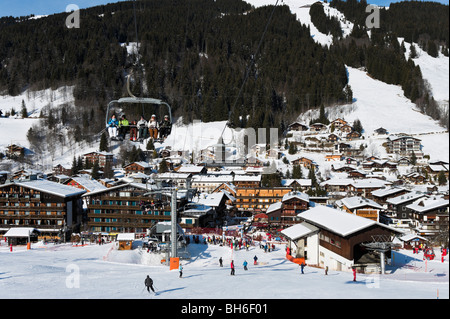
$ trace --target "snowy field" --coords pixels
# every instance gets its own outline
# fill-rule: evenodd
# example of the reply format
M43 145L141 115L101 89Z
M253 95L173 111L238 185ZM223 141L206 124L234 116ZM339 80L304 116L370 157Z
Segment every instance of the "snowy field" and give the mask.
M248 250L233 251L229 248L216 245L189 244L191 259L182 261L184 277L180 280L178 270L169 270L168 266L155 264L146 252L140 253L137 249L130 251L110 250L115 244L89 245L82 247L74 247L70 244L59 245L36 243L27 252L26 247L15 246L12 253L3 242L0 248L0 298L7 299L186 299L437 299L449 299L449 269L448 256L441 262L441 254L437 250L437 260L424 262L421 254L415 255L407 251L394 252L394 266L387 266L387 275L369 275L357 274L357 281L353 282L353 274L349 271L329 271L326 277L323 269L306 266L302 276L299 266L285 259L285 244L277 245L275 251L266 253L258 247L252 247ZM144 280L148 274L153 279L156 294L147 292L144 288ZM230 262L233 257L237 271L235 276L230 276ZM246 259L249 264L248 271L244 271L242 264ZM253 265L253 258L256 254L261 265ZM219 267L218 258L223 257L224 268Z

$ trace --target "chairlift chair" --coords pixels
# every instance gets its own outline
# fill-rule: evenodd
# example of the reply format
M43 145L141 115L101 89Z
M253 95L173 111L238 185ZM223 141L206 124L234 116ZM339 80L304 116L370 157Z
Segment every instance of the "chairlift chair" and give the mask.
M121 115L126 114L129 120L132 121L129 117L130 113L135 116L145 115L147 113L153 114L155 113L159 113L161 112L147 111L146 113L146 109L151 105L156 105L159 107L163 106L167 107L167 114L169 118L170 123L172 124L172 114L170 105L163 101L158 99L153 98L149 98L137 97L132 94L129 87L131 74L127 78L127 89L130 97L126 97L115 100L109 102L107 108L105 122L105 127L107 127L110 118L114 113L119 119ZM127 108L126 104L130 104L136 106L141 105L143 110L139 110L135 107L134 109L129 107L127 109L134 112L126 112ZM150 116L149 116L145 119L149 121Z

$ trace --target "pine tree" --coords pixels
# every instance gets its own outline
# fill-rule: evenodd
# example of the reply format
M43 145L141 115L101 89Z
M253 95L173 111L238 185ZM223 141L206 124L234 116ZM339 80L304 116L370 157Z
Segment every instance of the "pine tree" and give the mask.
M440 173L439 171L438 178L438 184L441 186L446 185L447 181L447 179L444 172L442 170Z
M100 169L99 165L98 160L96 160L93 165L91 173L92 178L95 180L99 179L100 177L99 171Z
M22 107L21 112L22 118L26 118L28 117L28 113L24 100L22 100Z
M293 167L292 178L295 179L300 179L304 176L301 175L303 175L302 170L300 165L294 165Z
M108 152L108 140L104 131L101 136L99 148L99 151L103 151Z
M160 163L158 171L160 173L164 173L169 171L169 169L167 163L165 159L163 159Z
M78 174L79 170L78 168L77 161L76 157L74 155L71 169L71 172L72 176Z

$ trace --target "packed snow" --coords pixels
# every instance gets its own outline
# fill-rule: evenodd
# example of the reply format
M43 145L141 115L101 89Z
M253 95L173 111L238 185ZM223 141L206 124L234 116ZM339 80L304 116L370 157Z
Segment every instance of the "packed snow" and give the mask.
M14 246L12 253L4 243L0 246L0 298L11 299L21 298L42 299L138 298L149 299L259 299L263 298L276 299L373 299L444 299L449 298L449 270L448 255L442 264L439 251L436 260L424 262L421 254L417 255L405 250L394 252L393 265L386 267L386 274L382 275L357 274L357 281L353 282L352 271L330 271L326 277L323 269L310 266L306 266L302 276L299 266L286 259L284 243L276 244L275 251L265 253L259 246L251 246L248 251L244 249L233 251L228 247L216 245L192 244L187 247L192 258L180 261L183 267L183 279L178 278L178 270L169 270L169 266L161 265L159 256L139 249L120 251L115 249L116 243L101 245L93 244L75 247L70 244L44 244L40 242L31 245L31 251L21 246ZM148 292L144 289L144 280L148 274L153 279L156 293ZM236 269L236 276L230 276L230 263L233 258ZM245 259L249 265L246 272L242 265ZM258 265L252 265L255 254L258 258ZM219 267L219 257L223 258L223 267Z

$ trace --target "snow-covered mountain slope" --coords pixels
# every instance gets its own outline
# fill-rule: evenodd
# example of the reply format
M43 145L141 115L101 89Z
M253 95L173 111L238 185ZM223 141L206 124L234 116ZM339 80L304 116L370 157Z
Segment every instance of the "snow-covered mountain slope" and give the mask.
M317 29L311 21L311 18L309 13L311 5L319 0L284 0L277 3L280 5L288 5L292 13L296 15L297 19L303 24L309 27L311 35L315 41L323 46L330 46L333 41L333 36L329 34L324 34ZM322 2L324 9L325 15L336 17L340 22L344 37L350 34L354 24L346 20L344 15L335 8L330 7L329 3ZM269 5L275 5L278 1L272 0L244 0L248 3L252 5L256 8Z
M38 123L40 114L42 109L47 107L52 108L57 108L64 104L74 106L73 87L64 86L54 90L50 89L35 91L29 89L17 96L4 95L0 95L0 110L4 116L14 108L16 115L5 118L0 118L0 153L7 145L14 144L29 148L29 144L26 135L30 127L34 124ZM22 108L22 102L24 103L28 114L28 118L22 118L21 112Z
M441 102L447 102L448 106L449 96L449 64L449 57L444 56L440 51L437 58L431 56L425 51L421 49L417 43L414 44L417 55L417 57L412 59L416 65L420 67L423 78L428 81L435 100ZM411 43L406 42L403 38L399 38L400 45L404 40L405 50L406 48L405 56L408 60L411 50Z
M349 83L352 88L354 101L352 104L335 107L330 107L326 109L330 121L338 118L342 118L351 123L356 119L360 120L364 130L363 135L365 139L364 143L368 144L375 143L372 147L377 149L378 156L386 155L385 149L381 146L386 140L386 136L378 137L374 135L374 130L383 126L390 134L402 133L412 135L422 140L424 154L428 154L433 159L449 160L449 132L430 117L421 113L417 108L415 104L405 97L400 86L387 84L381 81L372 78L363 70L347 67L349 78ZM298 120L308 123L313 118L317 118L319 112L315 110L301 115Z

